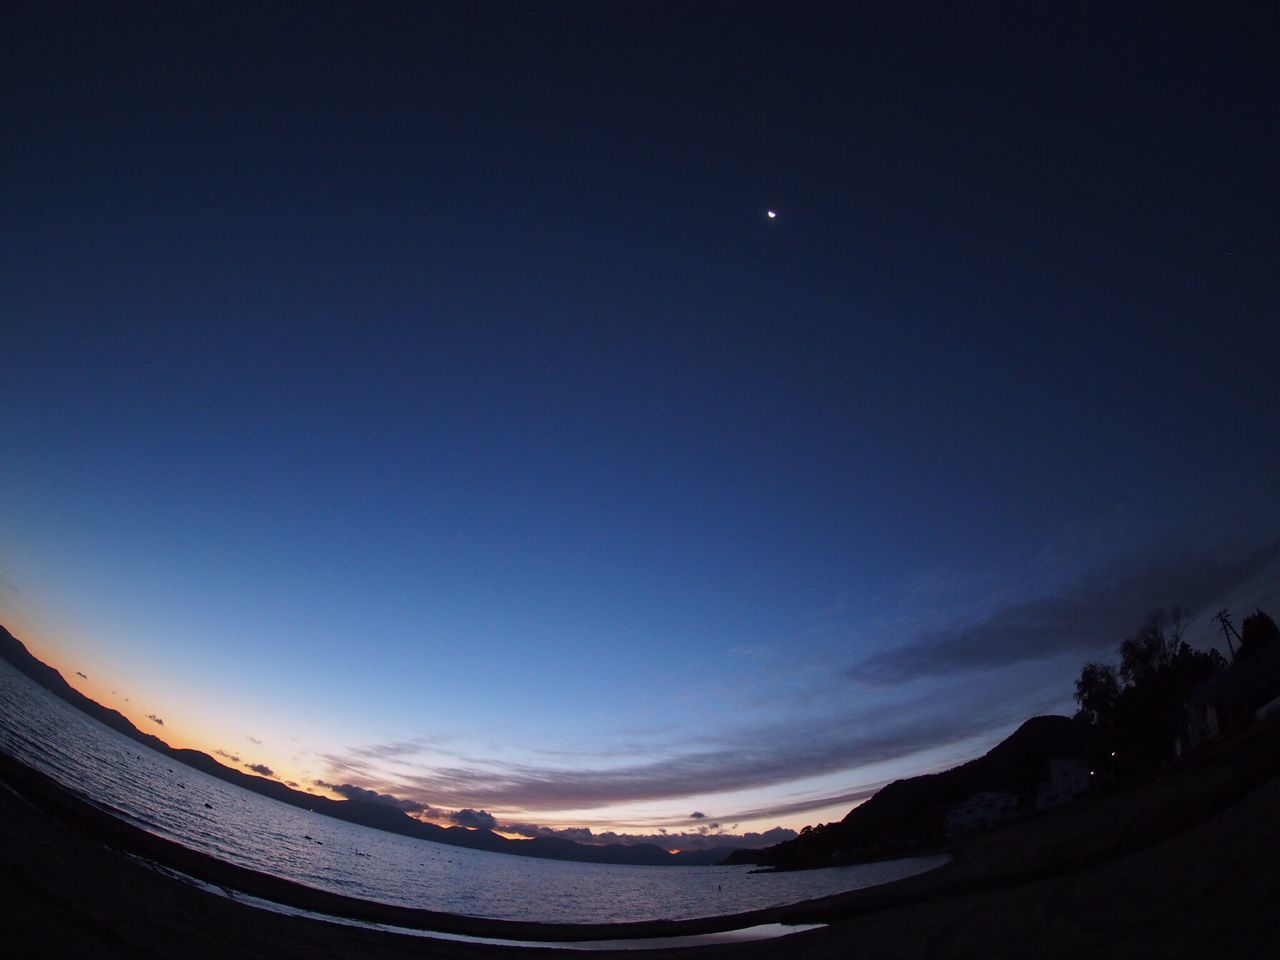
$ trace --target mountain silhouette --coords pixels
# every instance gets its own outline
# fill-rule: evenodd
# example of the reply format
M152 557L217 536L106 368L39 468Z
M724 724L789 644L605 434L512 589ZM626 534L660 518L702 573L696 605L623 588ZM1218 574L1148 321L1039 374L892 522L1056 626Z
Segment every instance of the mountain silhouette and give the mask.
M897 854L907 854L942 845L947 838L947 811L981 791L1010 794L1028 804L1052 757L1088 759L1096 751L1095 734L1087 725L1063 716L1046 715L1031 718L984 755L946 771L894 781L848 813L841 821L818 826L791 840L764 849L736 851L727 862L758 864L786 868L822 865Z

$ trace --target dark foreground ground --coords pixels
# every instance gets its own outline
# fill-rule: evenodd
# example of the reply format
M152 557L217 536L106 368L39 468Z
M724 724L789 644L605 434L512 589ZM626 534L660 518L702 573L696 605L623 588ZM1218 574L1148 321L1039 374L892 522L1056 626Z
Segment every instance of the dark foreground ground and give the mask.
M0 755L0 942L7 957L280 958L528 957L533 950L427 940L277 915L208 893L142 865L131 853L156 859L220 885L319 910L405 925L520 939L590 939L695 933L773 921L828 922L827 928L770 941L625 954L636 959L713 956L726 960L765 957L1036 957L1199 957L1232 948L1269 956L1280 946L1280 724L1273 719L1164 778L975 839L958 851L954 863L931 873L882 887L735 918L603 928L501 923L363 904L227 866L149 836L95 810L34 772ZM537 954L586 958L603 954L538 949Z

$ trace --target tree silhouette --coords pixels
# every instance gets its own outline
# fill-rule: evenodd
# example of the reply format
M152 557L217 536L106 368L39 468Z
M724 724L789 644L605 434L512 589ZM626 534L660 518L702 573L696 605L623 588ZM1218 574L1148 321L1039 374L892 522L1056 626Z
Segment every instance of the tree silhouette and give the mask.
M1182 720L1183 706L1195 687L1227 666L1226 660L1215 651L1206 652L1195 649L1182 639L1187 621L1185 614L1175 608L1171 615L1154 614L1139 632L1121 642L1119 670L1107 664L1086 663L1076 684L1075 698L1080 707L1077 716L1100 728L1129 769L1145 767L1172 758Z
M1160 611L1150 616L1147 622L1137 635L1122 641L1120 649L1121 656L1120 677L1128 684L1135 684L1147 681L1161 672L1168 669L1181 648L1187 646L1183 640L1187 619L1183 610L1175 607L1169 616Z
M1244 619L1240 635L1240 649L1238 655L1240 659L1247 659L1256 657L1265 650L1280 646L1280 628L1268 614L1259 609Z
M1094 725L1106 728L1110 726L1121 690L1121 686L1115 668L1106 663L1087 663L1082 670L1080 678L1076 681L1074 698L1080 708L1078 716L1082 716Z

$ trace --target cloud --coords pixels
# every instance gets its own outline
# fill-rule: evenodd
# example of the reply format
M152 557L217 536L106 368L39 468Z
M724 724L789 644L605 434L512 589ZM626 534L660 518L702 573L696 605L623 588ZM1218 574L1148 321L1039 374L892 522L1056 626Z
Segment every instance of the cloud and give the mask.
M1189 549L1166 543L1154 546L1085 577L1061 594L1008 604L976 623L928 632L860 662L846 671L847 678L872 685L892 685L927 677L1005 667L1017 663L1047 659L1067 652L1088 656L1115 645L1153 611L1178 605L1192 613L1220 600L1278 565L1280 544L1208 551Z
M701 832L672 832L660 829L653 833L623 833L611 831L595 833L589 828L578 827L555 829L527 823L508 823L501 826L502 831L528 837L552 837L595 845L616 844L632 845L651 844L670 850L700 850L729 847L753 849L768 846L794 838L797 834L794 830L778 827L762 832L735 833L715 832L703 827Z
M377 744L353 749L352 753L356 756L369 759L392 759L416 754L422 751L421 741L414 741L402 741L385 744Z
M760 833L748 833L743 835L743 839L747 840L754 844L767 846L793 838L797 835L796 831L788 828L776 827Z
M149 714L147 718L151 720L158 725L164 726L164 720L160 718L154 714Z
M491 830L497 828L499 821L485 810L476 810L467 808L459 810L449 816L449 820L456 825L470 828L487 829Z
M259 763L244 763L243 766L248 769L264 777L275 777L274 771L267 765Z
M413 800L400 798L390 794L382 793L348 783L336 784L317 779L313 782L317 786L328 789L348 799L390 806L408 813L430 813L428 806ZM445 814L444 810L435 813Z
M86 674L80 671L75 671L75 675L83 679L88 679Z
M496 829L499 825L497 819L487 811L468 808L452 811L439 808L428 804L348 783L338 784L316 779L313 785L328 789L350 800L381 804L412 814L418 814L427 819L445 822L469 828Z
M238 764L241 760L240 756L233 754L221 749L215 749L215 754Z
M739 834L722 832L717 823L702 827L700 832L671 832L661 828L655 833L624 833L608 831L597 834L588 827L553 828L526 822L503 823L487 811L468 808L451 811L348 783L337 784L316 778L314 786L328 789L348 799L382 804L410 813L422 814L425 818L468 828L496 830L528 837L552 837L590 844L629 844L652 843L668 849L688 850L727 846L746 847L763 847L794 837L796 832L779 826L759 834L754 832ZM781 809L789 813L793 808L804 809L804 804L786 804ZM815 802L819 806L830 806L833 798L822 798ZM753 815L768 816L768 811L752 811ZM841 800L853 795L842 795L835 800ZM856 798L864 799L863 793L858 793Z
M699 811L695 811L688 816L692 820L701 820L705 818L706 814Z
M843 772L1004 729L1025 716L1024 704L1009 698L993 701L974 692L972 702L954 699L940 704L936 692L888 711L852 705L844 711L824 716L817 730L811 718L761 729L741 731L674 755L634 762L572 768L553 764L494 762L471 759L448 765L422 765L415 774L399 774L399 795L456 809L516 808L530 811L580 809L761 788L806 777ZM351 779L379 780L379 773L346 755L324 756ZM722 823L749 819L737 814L720 818Z
M502 825L503 831L529 837L553 837L587 843L595 843L599 842L596 836L589 827L552 828L530 823L513 822Z
M246 737L247 741L255 745L262 745L262 741L258 738L251 736Z
M735 812L723 819L738 821L782 818L812 811L847 805L851 807L868 799L884 785L882 781L835 795L818 797L769 805Z

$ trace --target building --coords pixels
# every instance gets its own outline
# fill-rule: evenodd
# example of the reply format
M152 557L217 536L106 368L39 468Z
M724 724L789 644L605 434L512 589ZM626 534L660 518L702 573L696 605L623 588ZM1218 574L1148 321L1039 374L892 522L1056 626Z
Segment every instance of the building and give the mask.
M947 812L948 834L955 835L978 831L1012 819L1019 814L1019 804L1018 797L1012 794L984 791L976 794Z
M1246 726L1256 720L1280 694L1280 648L1271 647L1248 659L1237 660L1228 668L1197 686L1186 703L1177 745L1178 754L1192 750L1224 733Z
M1045 776L1038 782L1035 797L1035 810L1040 811L1048 810L1072 801L1092 788L1093 773L1085 763L1075 758L1052 758L1048 761Z

